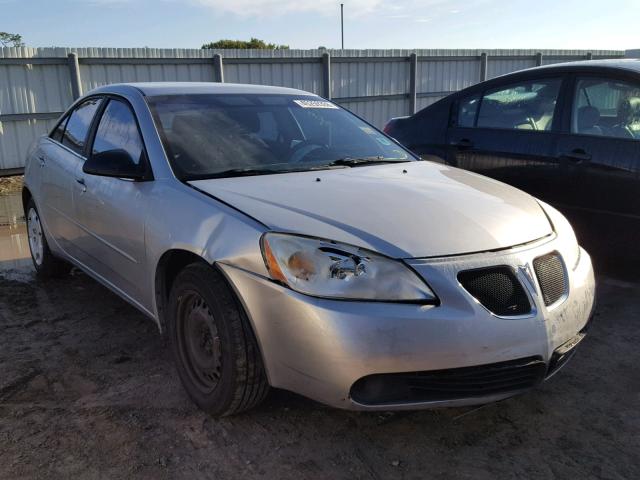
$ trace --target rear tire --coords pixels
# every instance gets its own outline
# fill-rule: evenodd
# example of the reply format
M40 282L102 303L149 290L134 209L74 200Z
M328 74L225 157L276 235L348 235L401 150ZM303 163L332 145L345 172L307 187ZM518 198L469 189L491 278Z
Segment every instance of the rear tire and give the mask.
M167 320L167 331L177 369L182 383L190 397L202 410L216 417L234 414L254 407L264 399L269 388L260 353L255 337L244 312L221 274L209 265L196 263L188 266L179 273L171 290Z
M37 208L33 199L30 199L27 205L26 210L27 233L32 261L37 275L43 278L53 278L62 276L68 274L71 269L71 265L53 255L48 245Z

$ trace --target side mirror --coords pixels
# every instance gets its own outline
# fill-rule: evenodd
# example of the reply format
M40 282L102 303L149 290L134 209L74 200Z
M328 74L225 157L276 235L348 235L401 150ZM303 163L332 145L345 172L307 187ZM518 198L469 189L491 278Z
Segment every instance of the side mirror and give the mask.
M83 172L92 175L121 178L135 180L144 180L146 176L146 170L142 162L138 164L135 163L129 153L122 149L115 149L102 152L91 155L85 162L83 166Z

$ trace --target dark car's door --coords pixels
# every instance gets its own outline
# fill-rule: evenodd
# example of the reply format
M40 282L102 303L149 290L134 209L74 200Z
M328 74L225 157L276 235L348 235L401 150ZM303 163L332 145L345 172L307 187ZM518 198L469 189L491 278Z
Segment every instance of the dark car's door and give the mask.
M555 201L562 192L562 186L566 180L555 157L555 144L561 117L562 101L561 92L567 87L563 74L556 75L504 81L505 83L459 98L452 108L452 117L447 133L448 152L447 162L455 166L477 172L510 184L548 201Z
M573 91L570 112L565 117L565 134L560 135L556 147L556 154L572 175L570 187L580 202L572 205L562 204L558 205L571 220L582 240L601 254L601 246L618 256L622 253L640 257L640 79L622 75L583 75L577 74L573 80Z

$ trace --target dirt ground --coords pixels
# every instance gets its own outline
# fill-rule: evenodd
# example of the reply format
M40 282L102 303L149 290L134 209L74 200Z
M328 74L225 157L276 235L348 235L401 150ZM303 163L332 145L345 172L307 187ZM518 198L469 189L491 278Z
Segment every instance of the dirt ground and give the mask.
M484 407L396 413L358 413L335 410L283 391L273 391L261 407L239 416L216 420L200 412L185 395L163 341L152 322L111 293L78 271L66 279L46 282L36 281L27 260L19 267L0 269L0 478L314 478L397 479L430 478L537 478L572 479L577 478L640 479L640 328L640 285L600 277L599 306L592 330L571 363L545 385L524 395Z

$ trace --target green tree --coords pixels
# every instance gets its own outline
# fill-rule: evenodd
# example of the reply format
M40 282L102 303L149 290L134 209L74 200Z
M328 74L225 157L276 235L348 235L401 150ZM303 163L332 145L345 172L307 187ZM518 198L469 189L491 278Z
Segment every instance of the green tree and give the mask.
M270 50L283 49L289 49L289 45L279 45L271 43L266 43L265 41L255 38L251 38L249 41L224 39L202 45L202 49L266 49Z
M0 46L5 47L21 47L25 45L22 40L22 36L18 34L14 34L6 32L0 32Z

